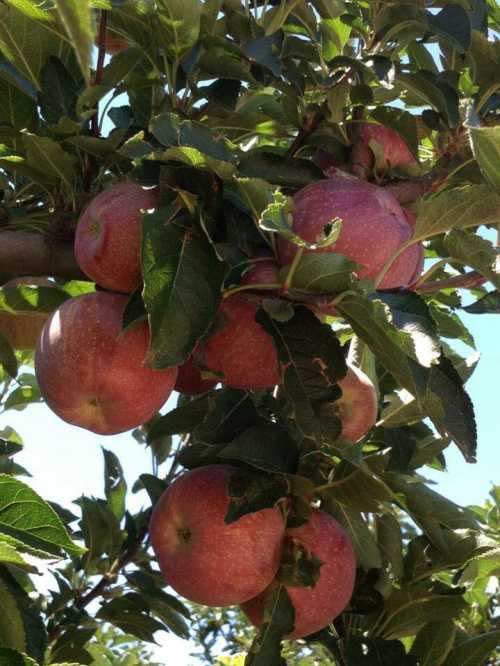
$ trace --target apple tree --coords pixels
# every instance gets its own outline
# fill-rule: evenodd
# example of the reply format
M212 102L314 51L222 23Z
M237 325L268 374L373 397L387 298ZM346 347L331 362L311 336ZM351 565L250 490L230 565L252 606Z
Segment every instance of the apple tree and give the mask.
M161 631L198 639L207 664L213 658L211 637L244 648L246 654L220 662L261 666L318 663L346 666L495 664L500 635L490 580L500 570L497 487L487 508L458 506L431 487L425 469L445 470L447 447L459 447L465 466L478 458L474 407L464 387L478 360L463 353L475 343L459 314L498 314L500 279L497 236L500 222L500 11L494 0L425 1L301 0L8 0L0 4L0 413L43 401L60 419L104 436L131 431L130 447L141 445L152 458L151 470L127 485L119 456L104 448L103 497L78 497L71 508L55 505L32 490L16 457L24 443L10 426L0 432L0 665L133 663L117 646L135 636L134 657L153 660L147 646ZM37 588L35 572L49 565L56 590L46 593ZM130 511L129 491L147 496L141 511ZM178 396L175 408L163 408L169 396Z

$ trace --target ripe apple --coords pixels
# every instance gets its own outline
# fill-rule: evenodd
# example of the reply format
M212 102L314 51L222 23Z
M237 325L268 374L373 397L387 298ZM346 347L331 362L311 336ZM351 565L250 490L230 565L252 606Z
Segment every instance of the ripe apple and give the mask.
M414 167L418 165L416 158L410 150L402 137L392 128L369 122L354 122L348 124L348 132L354 143L351 160L354 174L364 177L376 169L377 173L382 174L387 172L394 168ZM377 156L369 143L376 144Z
M360 277L375 278L397 249L411 237L412 231L407 221L403 210L392 194L382 188L339 172L331 178L313 183L300 190L294 197L293 231L309 243L317 243L325 237L324 229L337 217L343 220L339 237L332 245L305 252L336 252L342 254L364 267L358 272ZM407 286L414 275L420 256L417 245L408 248L392 265L379 285L379 289L389 289ZM298 247L279 236L278 248L281 265L287 265L292 261Z
M112 291L131 293L139 287L142 281L141 270L141 242L142 232L141 223L143 211L154 209L157 204L157 191L153 189L145 189L131 181L125 181L110 187L99 194L91 201L79 219L75 237L75 254L78 264L89 277L101 286Z
M41 312L18 312L14 313L3 311L0 314L0 331L7 339L14 349L27 350L34 349L37 343L38 338L45 323L49 316L49 313ZM54 283L48 277L23 277L11 279L2 286L6 288L22 285L30 285L48 287L55 287Z
M247 285L258 284L277 284L280 282L279 277L279 268L273 256L270 252L263 250L255 256L251 258L252 262L242 277L241 284Z
M228 479L235 469L227 465L208 465L186 473L177 479L163 494L155 507L150 524L151 543L165 580L181 595L194 602L212 606L225 606L241 603L257 595L271 583L279 567L285 528L282 515L277 506L245 515L230 524L224 522L230 500L227 487Z
M322 629L343 611L348 604L352 595L355 580L356 564L351 541L345 531L331 515L321 510L313 509L308 522L301 526L287 530L286 535L298 546L304 548L306 552L317 557L322 563L318 579L314 587L285 586L295 610L295 628L286 638L295 639L303 637ZM265 591L242 605L242 609L256 627L261 626L267 591Z
M364 437L375 424L377 416L377 396L375 388L368 376L358 368L349 365L346 375L339 383L342 393L341 398L335 402L323 404L319 412L326 415L336 415L340 417L342 429L341 436L349 442L355 443Z
M218 379L204 379L202 376L201 371L195 364L193 355L184 364L178 367L178 373L175 385L174 390L185 395L196 395L210 390L215 387L218 382Z
M223 300L220 306L215 330L205 343L203 354L204 365L211 371L223 375L221 381L230 387L249 390L268 388L280 383L282 379L275 344L271 337L254 318L259 307L238 293Z
M177 376L177 368L156 371L146 367L144 361L149 345L149 331L146 322L141 322L122 332L122 320L127 297L100 291L70 299L51 315L44 327L38 342L35 361L36 373L41 392L49 407L63 420L103 435L110 435L125 431L142 424L153 416L169 397Z

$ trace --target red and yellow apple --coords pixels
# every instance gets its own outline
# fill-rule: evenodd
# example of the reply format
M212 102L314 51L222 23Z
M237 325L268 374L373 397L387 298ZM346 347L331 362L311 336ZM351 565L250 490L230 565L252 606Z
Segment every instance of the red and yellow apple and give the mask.
M150 536L152 546L165 580L180 595L194 602L212 606L225 606L241 603L257 595L271 583L279 567L285 528L281 512L277 506L247 514L228 524L225 519L230 500L228 493L228 480L235 469L227 465L210 465L195 469L179 477L162 495L155 507L150 524Z
M310 554L320 559L321 564L319 578L313 587L285 586L295 611L295 628L286 638L297 639L320 630L328 624L345 609L351 598L355 581L356 563L351 541L345 531L332 516L321 510L313 509L308 522L301 526L287 530L286 537ZM268 589L242 605L242 609L256 627L261 626Z
M36 374L42 395L51 409L65 421L103 435L115 434L141 425L155 414L169 397L177 376L177 367L158 371L145 366L145 358L149 345L149 329L144 321L122 331L122 319L127 300L126 296L97 291L68 300L54 312L46 323L39 338L35 360Z
M0 331L7 339L14 349L27 350L31 350L35 348L42 329L49 316L49 313L43 312L12 312L2 311L0 314ZM22 277L12 279L2 285L5 288L15 287L21 285L28 285L48 287L54 287L55 285L48 277Z
M214 331L205 342L203 353L203 362L206 368L221 376L221 382L233 388L252 390L271 387L281 383L282 376L275 345L273 339L255 319L258 306L238 293L224 300L220 305Z
M112 186L98 194L89 204L79 219L75 237L75 255L80 268L95 282L106 289L130 294L139 287L142 281L141 268L141 246L142 232L141 223L143 212L154 209L157 204L157 189L146 189L131 181L125 181Z

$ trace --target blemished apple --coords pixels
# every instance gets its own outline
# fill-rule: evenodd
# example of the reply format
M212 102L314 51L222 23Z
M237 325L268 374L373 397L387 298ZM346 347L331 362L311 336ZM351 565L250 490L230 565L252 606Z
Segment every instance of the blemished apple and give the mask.
M368 176L376 168L378 174L384 174L392 169L412 166L416 166L418 163L415 157L400 134L391 128L383 125L367 122L354 122L348 124L348 132L351 138L355 140L351 159L353 172L360 177ZM378 146L378 162L370 145L371 141Z
M131 181L124 181L108 188L93 198L79 219L75 236L75 256L80 267L89 277L102 287L117 292L130 293L136 290L142 282L141 267L141 242L142 236L141 219L144 211L150 211L157 206L157 189L146 189Z
M184 364L178 367L178 373L175 385L174 390L185 395L198 395L214 388L218 384L218 379L203 378L201 371L195 364L195 360L192 355Z
M180 595L194 602L212 606L225 606L241 603L257 595L271 583L279 567L285 529L283 516L279 508L273 507L247 514L227 525L224 520L230 501L227 485L229 477L236 469L227 465L210 465L195 469L180 476L163 494L156 505L150 522L150 540L165 581Z
M51 409L63 420L102 435L116 434L138 426L153 417L169 397L177 378L177 368L153 370L144 364L149 345L149 329L144 321L122 330L122 322L127 296L98 291L68 300L54 312L44 326L37 346L35 364L37 378L42 395Z
M356 443L368 433L376 422L377 414L377 396L375 388L368 376L358 368L349 364L345 377L339 381L339 385L342 390L342 397L335 402L323 404L319 412L326 415L338 415L341 422L341 436L349 442Z
M43 312L18 312L14 313L3 311L0 314L0 332L6 337L10 344L14 349L25 350L31 350L35 348L42 329L49 316L49 313ZM1 286L7 288L22 285L29 285L47 287L54 287L55 285L49 278L37 276L29 277L13 278Z
M327 247L308 250L304 252L336 252L344 255L362 266L358 276L375 279L387 262L403 244L411 238L412 230L407 221L403 210L392 194L382 188L339 172L331 178L307 185L295 195L292 228L296 234L311 244L319 243L325 236L325 229L336 217L343 220L337 241ZM419 244L407 248L393 263L378 286L379 289L390 289L407 286L414 276L420 261ZM281 265L288 265L293 259L298 247L280 236L277 242Z
M297 639L318 631L326 626L346 608L352 596L356 571L356 563L351 540L339 523L329 514L321 510L313 509L308 522L299 527L287 530L286 535L307 552L317 557L322 562L318 579L314 587L285 586L295 610L295 625L293 630L286 638ZM242 609L255 626L261 626L266 597L268 590L242 605Z
M206 368L221 375L221 383L234 388L252 390L268 388L281 383L282 375L275 345L273 339L255 319L258 306L239 294L234 294L221 302L214 331L205 342L203 353L203 362Z

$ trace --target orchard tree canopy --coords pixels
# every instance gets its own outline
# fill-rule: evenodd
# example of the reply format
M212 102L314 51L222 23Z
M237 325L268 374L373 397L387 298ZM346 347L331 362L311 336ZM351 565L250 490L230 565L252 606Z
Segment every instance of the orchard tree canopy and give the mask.
M387 0L2 0L0 14L0 411L21 410L41 400L66 422L105 435L131 430L129 445L149 448L153 467L128 489L119 457L105 448L103 498L81 497L69 508L49 503L20 478L30 473L15 461L24 444L12 427L0 432L0 666L138 664L154 659L145 646L163 631L198 639L208 664L221 638L247 651L219 662L257 666L322 663L340 666L478 666L497 663L500 628L490 578L500 571L500 492L496 486L486 507L460 507L434 490L425 469L445 470L447 447L459 447L465 466L480 458L473 405L464 386L477 364L474 339L459 315L500 313L498 241L500 226L500 9L494 0ZM50 566L57 590L41 593L33 573ZM149 497L141 511L130 512L128 491ZM124 655L117 630L142 642ZM161 408L175 389L178 405L168 412Z

